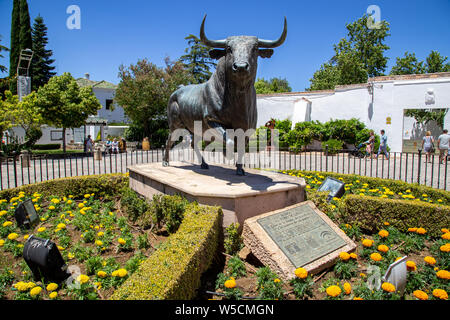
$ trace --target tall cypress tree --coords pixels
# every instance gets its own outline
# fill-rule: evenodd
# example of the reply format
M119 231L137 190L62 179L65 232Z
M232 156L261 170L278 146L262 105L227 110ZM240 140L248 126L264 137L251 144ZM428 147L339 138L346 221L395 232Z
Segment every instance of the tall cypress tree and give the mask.
M19 32L20 40L20 48L21 50L26 49L32 49L32 39L31 30L30 17L28 7L27 0L20 0L20 34Z
M20 8L19 9L20 0L14 0L13 3L11 30L10 54L10 62L9 73L10 77L14 77L16 73L17 64L20 53Z
M56 60L51 59L52 54L52 50L47 50L46 46L48 43L47 32L47 28L42 17L39 15L35 20L32 31L33 53L32 65L31 69L33 70L32 89L36 91L38 88L46 84L50 78L57 73L51 71L55 69L55 67L50 65Z

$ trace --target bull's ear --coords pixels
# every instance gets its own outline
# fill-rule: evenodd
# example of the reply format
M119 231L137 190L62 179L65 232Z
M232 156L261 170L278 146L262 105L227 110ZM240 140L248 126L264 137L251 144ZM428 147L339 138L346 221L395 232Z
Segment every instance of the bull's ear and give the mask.
M211 49L210 51L209 49L209 54L212 59L219 59L224 56L225 56L226 53L225 50L221 49Z
M272 55L274 51L272 50L274 49L260 49L258 50L259 52L259 56L263 58L270 58Z

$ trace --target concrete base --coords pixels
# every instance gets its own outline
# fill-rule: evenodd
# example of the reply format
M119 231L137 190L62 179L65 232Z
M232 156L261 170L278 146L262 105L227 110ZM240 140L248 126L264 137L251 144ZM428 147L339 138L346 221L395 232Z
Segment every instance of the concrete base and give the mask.
M181 162L171 162L169 167L163 167L161 163L143 164L129 167L129 178L130 188L150 199L155 194L162 193L171 195L179 194L191 201L196 201L201 204L221 206L224 213L223 226L227 226L237 221L241 227L246 219L260 214L279 209L301 202L305 200L305 189L306 185L304 179L274 172L251 169L246 169L247 176L237 176L234 167L222 165L210 165L208 170L201 169L199 165Z

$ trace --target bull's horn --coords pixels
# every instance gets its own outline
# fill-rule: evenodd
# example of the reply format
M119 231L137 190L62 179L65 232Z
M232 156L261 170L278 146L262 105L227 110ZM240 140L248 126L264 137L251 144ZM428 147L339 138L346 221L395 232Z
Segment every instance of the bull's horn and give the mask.
M277 40L268 40L258 39L258 46L262 48L274 48L280 46L285 41L287 34L287 21L285 16L284 19L284 28L282 33L279 39Z
M206 17L206 13L205 15L202 22L200 32L200 40L206 45L210 47L217 48L225 48L226 46L226 41L225 39L221 40L210 40L205 36L204 27Z

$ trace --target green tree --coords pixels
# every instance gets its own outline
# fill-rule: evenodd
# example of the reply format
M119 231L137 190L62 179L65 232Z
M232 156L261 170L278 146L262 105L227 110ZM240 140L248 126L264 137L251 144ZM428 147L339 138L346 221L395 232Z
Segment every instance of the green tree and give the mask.
M423 61L419 61L416 57L414 53L409 53L406 51L403 57L396 57L396 64L392 68L390 74L393 75L418 74L423 74L425 71L425 69Z
M0 35L0 58L4 58L4 57L1 53L3 51L8 51L10 50L6 47L2 45L1 44L1 40L2 36ZM7 67L2 65L0 65L0 72L5 72L7 71Z
M287 92L291 92L292 90L287 80L285 79L279 78L273 77L275 78L272 78L268 81L262 78L258 78L254 85L257 94L267 94L274 93Z
M51 59L52 54L52 50L47 50L46 46L48 43L47 32L47 28L42 17L38 15L35 19L32 32L33 52L32 67L33 73L32 86L32 90L36 90L40 87L47 83L51 77L55 75L56 73L52 71L56 68L50 65L56 60Z
M115 102L123 107L125 114L133 121L134 127L142 128L144 136L152 138L152 133L159 130L154 125L160 123L160 119L165 118L167 105L170 95L176 90L178 86L188 84L193 82L193 77L183 66L181 62L171 62L166 57L166 68L160 68L146 59L138 60L137 64L126 67L122 65L119 68L119 77L121 80L115 94ZM167 129L167 121L164 121L165 128Z
M92 87L84 87L80 88L71 74L67 72L60 76L55 76L50 79L48 83L38 89L37 94L37 105L43 118L45 123L51 126L63 129L63 151L66 152L65 133L67 128L77 128L83 126L89 115L94 115L102 107L92 90Z
M428 73L445 72L450 71L450 62L448 63L444 63L446 62L448 58L447 56L443 56L438 52L433 50L426 59L426 65L425 63L426 73Z
M9 69L10 78L14 78L16 75L17 67L21 50L26 49L32 49L32 41L30 19L28 7L27 0L13 0L13 6L11 28L10 68ZM10 88L13 93L16 93L17 89L15 83L15 81L11 81ZM30 75L32 75L32 70L30 70Z
M215 60L210 58L209 53L209 47L206 46L194 35L191 34L184 39L188 41L188 48L185 49L185 55L181 56L179 60L183 63L184 66L193 77L194 79L194 83L201 83L205 82L210 78L212 74L211 69L213 69L217 66Z
M346 25L347 33L347 37L340 40L338 44L334 45L334 56L328 61L320 66L319 70L315 72L313 76L310 80L310 87L306 90L316 90L333 89L337 85L342 85L365 82L367 81L367 77L381 76L386 68L388 58L384 56L384 52L389 48L385 43L385 39L389 35L389 24L385 21L381 21L379 28L368 29L368 20L372 17L365 15L354 22Z

